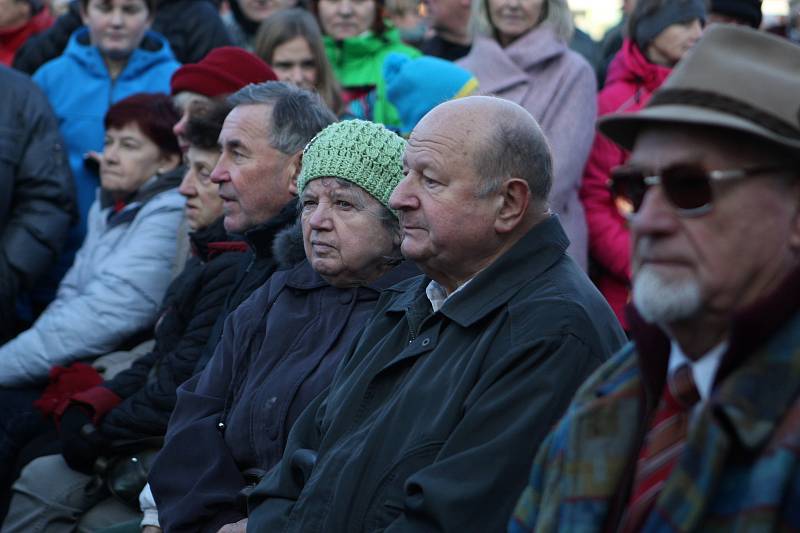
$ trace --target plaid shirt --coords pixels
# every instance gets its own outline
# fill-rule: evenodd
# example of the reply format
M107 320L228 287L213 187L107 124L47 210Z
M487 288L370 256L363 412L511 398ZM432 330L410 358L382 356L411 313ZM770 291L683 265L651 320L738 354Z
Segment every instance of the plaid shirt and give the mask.
M646 532L689 531L718 532L743 531L800 531L800 311L797 296L800 292L800 275L795 275L778 293L779 305L750 311L746 320L734 323L731 346L724 358L710 398L704 405L687 438L687 446L671 474L642 530ZM606 524L610 512L614 516L614 502L626 497L630 488L624 480L638 451L645 415L643 390L648 387L647 360L656 357L639 342L630 344L596 372L578 392L566 414L540 448L532 470L528 487L524 490L508 528L509 533L564 531L574 532L613 531L617 525L613 518Z

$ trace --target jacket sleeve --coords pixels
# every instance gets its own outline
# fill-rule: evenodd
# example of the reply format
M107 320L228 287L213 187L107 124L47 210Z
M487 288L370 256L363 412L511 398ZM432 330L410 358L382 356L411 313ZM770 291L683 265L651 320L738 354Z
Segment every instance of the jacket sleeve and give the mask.
M589 251L594 260L613 276L623 283L630 283L630 268L631 256L629 231L626 222L617 209L608 185L612 168L623 163L625 158L622 150L606 137L598 132L595 138L593 148L585 169L580 194L585 210L589 235Z
M192 315L185 327L176 346L165 354L155 353L150 365L156 367L155 379L147 379L150 367L142 377L137 388L125 396L126 400L106 417L100 430L104 430L108 425L122 426L131 431L149 435L163 434L176 403L176 392L179 386L193 375L197 361L206 345L212 328L218 317L222 313L227 293L234 281L237 263L224 255L203 266L205 273L190 290L201 293L192 308ZM106 385L116 391L121 384L118 377Z
M79 9L79 2L74 0L69 4L69 10L57 19L53 26L44 32L29 37L15 55L13 62L13 67L30 75L46 62L59 56L67 46L71 34L82 25Z
M579 189L585 164L590 152L594 135L594 127L597 118L596 95L596 78L590 66L581 57L579 67L574 69L574 74L564 81L560 95L550 104L552 116L546 122L547 137L553 154L554 162L553 174L554 178L549 198L554 210L560 213L572 202Z
M465 404L464 415L442 447L434 462L408 477L404 485L405 501L399 504L404 508L399 517L386 528L385 532L484 531L503 531L520 493L524 488L534 453L568 405L574 393L586 377L603 362L585 342L570 334L564 334L533 340L489 366Z
M206 368L178 389L176 406L171 418L165 443L148 478L157 503L162 528L174 532L194 532L201 531L214 533L225 524L236 522L244 517L238 510L236 498L246 483L218 425L222 416L234 374L234 357L238 352L235 346L237 314L244 311L240 309L225 321L223 336Z
M129 227L124 241L105 258L101 266L91 265L95 270L93 278L82 287L75 282L75 271L91 268L84 264L89 258L84 249L80 251L73 266L65 278L65 288L60 287L56 299L30 328L0 348L0 386L16 386L36 383L46 379L50 367L56 364L65 365L77 359L84 359L111 351L129 336L149 326L152 322L168 285L171 268L174 258L177 229L183 214L182 203L176 192L170 191L161 195L176 195L161 199L157 197L143 207ZM96 242L91 235L87 235L86 246ZM94 216L101 216L100 211L94 211Z

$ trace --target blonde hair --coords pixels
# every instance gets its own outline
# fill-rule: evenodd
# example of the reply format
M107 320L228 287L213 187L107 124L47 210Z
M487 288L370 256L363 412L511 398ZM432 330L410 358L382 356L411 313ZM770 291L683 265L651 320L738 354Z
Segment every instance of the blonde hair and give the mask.
M546 24L552 27L557 37L565 43L570 43L575 29L572 14L566 0L544 0L540 19L534 28ZM473 0L472 7L473 32L482 34L498 40L497 31L492 22L489 13L488 4L489 0Z

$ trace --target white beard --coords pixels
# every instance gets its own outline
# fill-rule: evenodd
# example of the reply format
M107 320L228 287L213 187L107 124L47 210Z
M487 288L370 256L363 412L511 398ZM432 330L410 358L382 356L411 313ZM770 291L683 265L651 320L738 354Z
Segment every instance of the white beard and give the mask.
M702 304L701 291L700 287L694 279L682 279L671 281L665 280L652 268L644 266L636 273L633 283L633 303L640 314L647 322L662 324L669 323L690 318L700 310Z

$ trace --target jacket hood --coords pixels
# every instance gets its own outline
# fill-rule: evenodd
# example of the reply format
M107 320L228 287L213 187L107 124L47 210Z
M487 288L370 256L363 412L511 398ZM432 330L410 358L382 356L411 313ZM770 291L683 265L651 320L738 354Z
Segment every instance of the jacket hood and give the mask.
M280 231L275 238L272 246L273 254L281 269L291 268L306 259L302 233L302 226L298 218L294 223Z
M157 32L147 31L139 47L133 51L125 67L116 79L123 80L135 80L157 65L176 61L167 40ZM84 26L75 31L70 38L66 48L64 54L77 62L88 72L93 76L103 78L108 77L108 72L99 49L90 44L88 28Z
M644 86L647 91L651 93L661 86L673 69L650 62L634 42L629 39L625 39L622 47L609 66L606 85L610 85L616 82L630 83Z

